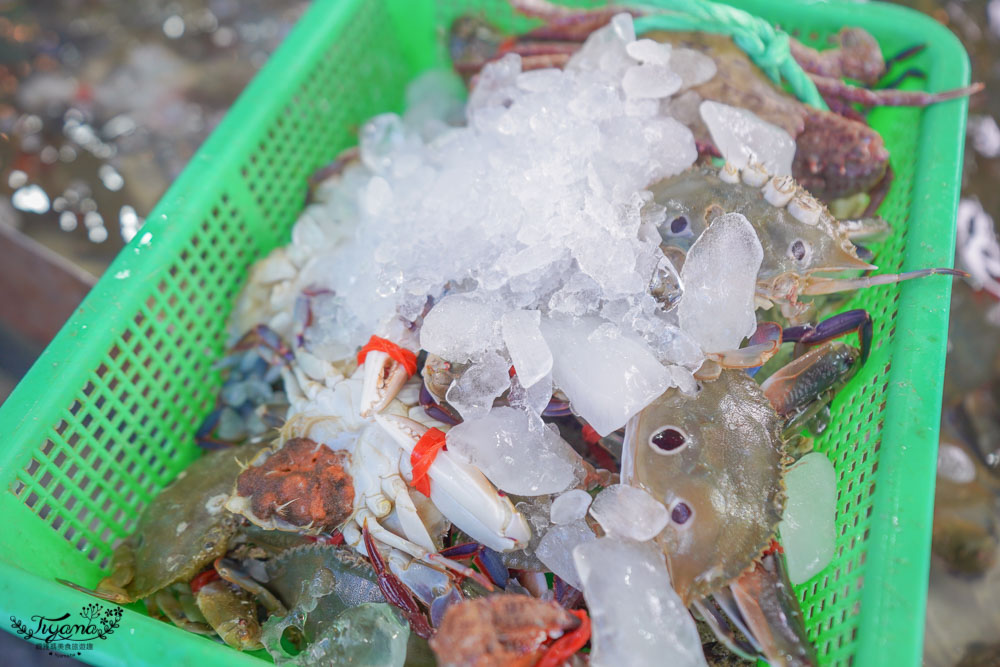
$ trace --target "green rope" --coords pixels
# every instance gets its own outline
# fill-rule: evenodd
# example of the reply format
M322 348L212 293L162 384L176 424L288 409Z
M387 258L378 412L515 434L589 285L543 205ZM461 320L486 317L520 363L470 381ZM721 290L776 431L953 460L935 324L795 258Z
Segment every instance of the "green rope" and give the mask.
M774 28L770 23L743 10L705 0L660 0L655 8L640 8L651 13L633 19L637 36L653 30L678 31L698 31L728 35L772 80L779 84L785 81L799 100L824 111L828 108L813 82L791 55L787 33Z

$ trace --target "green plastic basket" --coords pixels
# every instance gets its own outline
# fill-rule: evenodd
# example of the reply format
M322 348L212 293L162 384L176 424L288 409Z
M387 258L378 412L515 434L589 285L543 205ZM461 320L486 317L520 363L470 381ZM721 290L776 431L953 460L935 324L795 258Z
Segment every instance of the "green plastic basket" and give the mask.
M527 26L502 1L318 0L249 87L122 253L0 410L0 489L0 606L7 631L10 617L59 616L94 600L53 581L58 577L94 586L108 565L114 542L128 534L142 507L197 455L192 432L211 408L222 378L211 366L223 351L225 320L250 263L286 239L303 204L309 174L354 141L359 124L378 112L400 109L405 83L420 71L446 62L440 39L453 18L472 8L510 28ZM830 566L797 589L812 637L825 664L918 665L921 655L940 404L951 280L934 277L857 292L846 306L868 308L875 320L875 345L869 362L834 402L832 425L816 443L833 461L838 477L837 549ZM892 223L892 237L872 248L883 272L951 265L967 103L961 99L925 110L879 109L870 116L891 150L895 181L881 212ZM927 90L943 90L968 83L968 59L955 36L921 13L883 4L790 3L773 0L734 2L815 44L847 24L872 31L888 54L921 42L929 48L908 63L925 71ZM97 664L249 664L260 660L146 616L139 605L131 606L116 631L76 657Z

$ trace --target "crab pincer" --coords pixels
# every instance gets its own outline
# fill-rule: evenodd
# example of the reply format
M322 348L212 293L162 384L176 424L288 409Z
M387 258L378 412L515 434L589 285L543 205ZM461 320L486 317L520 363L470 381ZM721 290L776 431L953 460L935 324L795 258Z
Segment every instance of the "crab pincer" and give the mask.
M406 382L417 370L416 355L411 351L384 338L373 335L358 353L358 364L364 366L364 382L361 396L360 411L361 417L367 417L384 409L395 397Z
M501 494L497 490L476 467L462 462L445 449L441 447L426 468L430 497L436 507L459 528L476 541L496 551L509 551L524 547L530 539L531 531L525 519L514 507L509 498ZM424 425L399 415L375 414L375 420L410 457L429 429ZM411 483L416 472L410 474Z

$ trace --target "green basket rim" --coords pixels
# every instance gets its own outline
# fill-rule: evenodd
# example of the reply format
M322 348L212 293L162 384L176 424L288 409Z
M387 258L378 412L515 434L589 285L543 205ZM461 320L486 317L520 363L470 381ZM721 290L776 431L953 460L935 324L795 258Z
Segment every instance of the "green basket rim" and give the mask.
M928 571L938 428L951 283L945 280L920 280L902 285L897 326L900 330L938 332L923 339L895 338L876 486L862 603L867 623L858 630L856 664L920 664ZM152 281L165 271L185 240L171 231L172 219L200 215L212 202L216 180L211 166L243 154L255 133L246 129L263 125L269 111L258 100L293 92L294 85L286 70L297 65L300 51L318 48L329 33L316 27L347 24L362 1L317 0L244 92L151 213L145 226L122 252L0 408L0 431L6 433L8 446L0 449L0 471L6 480L27 453L11 445L12 441L38 443L51 425L39 418L47 406L67 406L80 389L58 381L70 369L87 367L106 352L143 300L140 291L121 290L122 280ZM951 266L954 254L954 230L962 163L967 100L961 99L926 108L920 119L918 167L913 185L913 217L938 222L910 228L904 270L929 266ZM933 36L928 81L938 88L964 86L969 80L969 59L958 39L947 28L915 10L879 3L798 2L793 12L803 16L823 16L825 12L849 9L863 15L865 27L896 32L903 26L917 34ZM126 610L132 641L156 647L180 665L211 660L236 664L255 659ZM39 596L82 604L93 599L7 563L4 539L0 538L0 607L6 616L26 613ZM434 23L431 3L415 3L412 13L400 2L390 2L390 15L400 35ZM97 664L122 664L151 659L109 642L81 657ZM434 58L418 43L404 38L401 45L417 71L431 65ZM730 3L766 17L780 11L772 0L745 0Z

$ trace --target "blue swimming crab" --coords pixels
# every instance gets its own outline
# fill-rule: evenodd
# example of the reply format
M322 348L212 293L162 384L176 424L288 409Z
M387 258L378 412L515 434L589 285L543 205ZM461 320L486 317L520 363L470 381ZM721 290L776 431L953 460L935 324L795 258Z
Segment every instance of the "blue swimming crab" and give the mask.
M783 314L794 322L802 321L809 312L809 303L798 300L800 296L820 295L897 282L934 274L966 275L960 271L947 268L929 268L897 274L884 274L854 278L828 276L832 274L874 270L878 267L861 258L851 238L854 229L833 217L827 208L791 177L769 175L761 165L752 163L740 171L728 163L720 169L708 166L695 166L676 176L651 185L655 204L664 208L663 222L659 227L664 249L673 247L684 252L715 218L725 213L742 213L753 225L763 248L764 258L757 279L758 306L780 305Z
M146 507L133 533L119 544L114 551L111 573L92 590L61 580L65 585L122 605L145 599L153 612L161 612L180 627L202 634L217 635L234 648L249 650L260 648L260 628L255 599L250 593L218 576L214 569L215 562L224 556L239 536L245 523L239 517L224 510L223 504L241 468L238 456L245 453L228 449L208 453L188 467Z
M733 650L747 657L764 656L774 664L816 665L816 652L806 637L803 619L774 538L784 507L784 470L792 460L786 439L817 412L868 356L872 330L871 319L864 310L840 314L818 325L786 328L775 340L778 345L789 341L809 350L776 372L761 386L742 368L720 368L713 378L701 381L694 397L671 388L630 420L627 426L622 461L622 481L647 490L668 509L669 523L656 539L662 547L675 589L685 603L691 605ZM861 349L833 339L849 332L858 332ZM735 639L732 627L739 629L750 643Z

